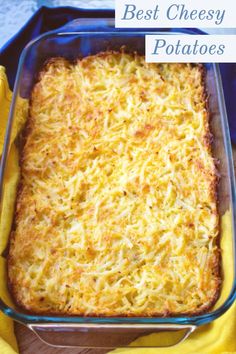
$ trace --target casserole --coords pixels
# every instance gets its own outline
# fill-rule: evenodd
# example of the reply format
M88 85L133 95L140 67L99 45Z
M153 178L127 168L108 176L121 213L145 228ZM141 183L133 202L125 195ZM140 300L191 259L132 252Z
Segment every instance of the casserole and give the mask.
M14 222L14 229L11 234L8 261L9 287L18 304L34 313L98 316L143 316L154 317L181 314L196 315L210 308L219 296L220 284L218 234L218 218L216 202L217 174L209 143L210 138L208 113L206 109L203 68L199 65L183 64L146 64L143 56L125 51L118 52L102 52L71 63L63 58L50 58L40 73L31 95L29 115L23 135L25 141L20 159L21 176L18 189Z
M232 258L234 274L223 272L223 287L227 282L228 286L227 291L222 291L221 296L211 311L201 315L158 318L122 317L105 318L83 317L37 316L15 308L1 299L1 308L6 314L23 323L38 333L42 339L52 344L74 346L91 347L91 341L95 347L109 347L126 346L135 338L162 330L181 331L181 335L173 337L175 342L167 344L171 345L184 338L199 325L210 322L225 312L235 299L235 261L234 256L235 242L234 225L235 211L235 191L232 158L227 121L218 66L214 64L209 64L205 66L207 71L206 78L207 91L209 95L209 107L211 118L211 131L214 137L213 148L213 156L221 161L218 167L221 178L218 190L220 222L222 226L222 217L226 214L232 226L232 233L222 234L221 239L227 238L227 243L230 247L227 252L227 256ZM1 177L1 200L4 201L4 180L12 132L15 131L14 121L16 104L19 98L29 98L35 76L44 61L50 57L63 56L70 60L82 56L92 54L109 49L118 50L122 45L126 45L132 51L137 51L142 54L144 47L144 35L155 33L151 31L145 32L141 31L113 30L113 20L107 20L105 29L94 31L79 31L76 23L77 31L68 33L52 33L43 36L29 44L22 55L16 83L7 132L2 160ZM224 268L225 249L222 253L222 268ZM110 333L104 339L104 333ZM18 139L14 139L16 144ZM161 345L157 342L156 346Z

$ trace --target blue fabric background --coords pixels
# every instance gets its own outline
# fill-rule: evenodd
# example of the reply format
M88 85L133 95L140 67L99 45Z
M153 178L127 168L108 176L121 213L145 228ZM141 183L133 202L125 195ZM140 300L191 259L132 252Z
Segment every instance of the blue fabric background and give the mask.
M71 7L57 7L55 8L41 7L30 19L15 36L10 39L0 50L0 65L5 65L11 89L13 89L19 59L21 52L27 43L32 39L45 32L47 32L63 26L69 22L77 18L84 18L88 17L93 18L98 18L114 17L114 10L90 10ZM236 120L235 116L236 108L236 63L231 64L220 64L227 111L228 115L232 142L236 143ZM194 31L198 32L200 31L196 30Z

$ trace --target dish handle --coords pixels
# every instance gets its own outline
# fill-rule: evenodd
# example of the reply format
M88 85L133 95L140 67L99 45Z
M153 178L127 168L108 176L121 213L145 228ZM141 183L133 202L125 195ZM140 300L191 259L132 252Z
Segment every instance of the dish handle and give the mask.
M51 346L64 347L97 348L107 348L111 349L119 347L151 347L169 347L181 343L196 329L195 325L156 324L140 324L132 323L128 324L118 323L119 324L110 323L106 324L100 323L95 324L91 323L63 323L45 324L26 324L42 341Z

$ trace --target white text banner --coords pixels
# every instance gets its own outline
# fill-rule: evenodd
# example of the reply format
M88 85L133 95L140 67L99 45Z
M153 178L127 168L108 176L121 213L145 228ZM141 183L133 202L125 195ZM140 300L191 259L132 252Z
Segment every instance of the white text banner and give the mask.
M159 34L155 35L146 35L145 42L145 46L146 62L197 62L205 63L214 62L236 62L236 35L164 35Z
M236 23L235 17L236 11L236 1L234 0L181 0L116 0L115 7L115 26L121 28L134 28L183 27L224 28L234 28Z

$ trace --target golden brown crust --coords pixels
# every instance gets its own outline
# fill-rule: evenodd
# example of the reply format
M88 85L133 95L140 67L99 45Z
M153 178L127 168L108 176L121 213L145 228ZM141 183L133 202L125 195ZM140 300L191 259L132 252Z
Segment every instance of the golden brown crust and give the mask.
M20 261L16 260L14 252L12 250L15 245L15 230L11 235L11 249L8 258L8 265L9 283L9 289L16 303L26 311L48 315L59 315L82 316L134 317L147 316L147 317L172 316L184 315L189 316L198 315L207 312L213 305L219 296L221 279L220 274L219 228L219 221L217 208L213 210L215 217L217 236L214 236L214 244L216 248L212 257L207 265L211 270L214 277L214 291L208 299L207 303L204 303L193 311L175 311L170 309L172 305L167 302L165 311L159 312L154 309L136 312L127 310L118 314L115 309L107 308L107 312L97 308L97 312L90 309L86 314L86 312L71 308L64 309L60 307L60 311L56 311L53 307L55 304L50 308L50 303L44 303L46 297L42 296L42 306L39 307L40 300L34 304L32 299L30 304L26 303L20 292L21 284L17 282L13 273L21 267ZM203 161L198 160L194 163L196 167L204 177L205 180L209 179L209 196L212 204L216 206L216 190L218 179L215 164L210 164L211 171L205 169ZM39 75L39 84L36 84L33 93L35 99L43 88L38 86L48 72L54 65L56 69L68 71L76 64L72 65L62 58L52 58L46 63L44 68ZM33 104L36 105L31 99L30 114L24 136L25 143L22 155L21 165L23 170L27 161L27 156L30 152L27 146L31 135L34 131L35 115ZM18 191L15 218L15 228L25 216L23 209L25 208L24 195L25 191L24 186L25 181L21 180ZM209 156L211 156L211 137L209 126L209 110L205 109L204 118L204 128L205 134L202 138L202 144L205 148ZM138 140L144 141L156 129L155 125L146 122L143 127L137 129L134 135ZM92 57L84 58L81 64L81 69L86 68L95 59L113 60L112 56L118 56L117 52L104 52ZM207 108L207 97L204 88L204 70L203 66L197 66L201 74L201 98L203 105ZM145 91L140 91L140 100L145 103L149 100ZM150 190L149 184L144 184L140 193L148 193ZM92 247L88 251L89 257L93 257L96 253ZM186 64L175 64L177 69L184 70ZM22 285L30 291L30 280ZM140 58L136 53L129 57L137 61ZM33 230L29 229L36 234L32 233L32 242L37 236L37 232ZM95 138L98 133L96 126L92 131ZM208 283L205 279L200 290L204 291L204 287ZM25 251L29 257L32 250L31 246L27 246L30 251ZM58 251L52 247L51 254L53 255ZM52 222L52 226L58 222L56 217ZM160 80L164 82L163 75L159 72L160 76ZM157 66L154 64L150 64L150 69ZM96 153L97 148L95 147L92 154ZM70 93L68 93L68 100L71 100ZM128 195L125 189L124 196ZM35 215L37 214L36 205L35 207ZM69 129L77 129L75 126ZM109 113L113 110L109 108ZM44 212L47 212L44 206ZM100 114L98 109L97 115ZM53 232L51 228L49 232ZM198 106L195 107L198 111ZM172 133L170 128L170 135ZM18 238L20 237L18 231Z

